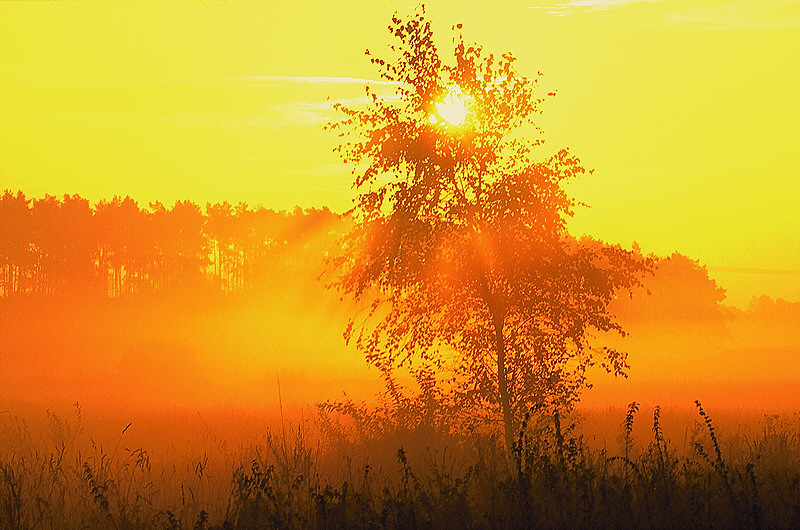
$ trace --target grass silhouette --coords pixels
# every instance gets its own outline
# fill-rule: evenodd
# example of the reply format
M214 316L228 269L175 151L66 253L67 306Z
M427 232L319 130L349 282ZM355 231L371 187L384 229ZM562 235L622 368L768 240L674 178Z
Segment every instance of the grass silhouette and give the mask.
M412 451L393 446L394 432L378 440L384 456L366 441L350 442L309 421L287 426L286 433L267 431L259 443L234 449L220 445L218 451L156 459L143 448L126 449L123 429L111 451L85 435L80 406L69 421L48 413L49 435L37 441L25 422L7 413L0 417L0 527L13 529L42 528L573 528L602 527L625 528L792 528L800 526L800 442L797 426L774 416L765 416L760 432L733 436L728 444L698 401L699 420L695 421L685 455L673 448L663 432L661 408L654 408L651 441L637 445L632 434L639 406L632 402L620 426L620 449L593 448L577 430L578 422L556 410L528 418L515 441L512 461L507 461L500 439L483 436L450 441L451 445Z

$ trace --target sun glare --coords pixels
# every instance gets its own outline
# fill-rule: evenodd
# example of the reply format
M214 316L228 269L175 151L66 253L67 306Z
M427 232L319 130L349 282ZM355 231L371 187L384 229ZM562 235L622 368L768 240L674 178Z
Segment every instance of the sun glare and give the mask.
M447 93L442 101L436 105L436 109L437 113L431 115L430 120L433 123L445 122L451 125L458 126L462 125L466 118L468 110L469 97L465 96L461 90L455 86L450 86Z

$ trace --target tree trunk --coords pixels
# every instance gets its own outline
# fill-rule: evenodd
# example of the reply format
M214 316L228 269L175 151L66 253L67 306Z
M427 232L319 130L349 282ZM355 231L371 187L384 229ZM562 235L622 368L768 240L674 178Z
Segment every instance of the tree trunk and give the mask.
M493 322L495 331L495 340L497 356L497 366L498 388L503 417L504 431L506 450L509 457L512 455L512 449L514 441L514 428L506 372L505 346L503 329L504 319L502 313L494 307L492 311Z
M498 389L503 419L504 434L507 458L511 459L514 440L514 427L506 370L506 358L504 332L504 309L490 289L488 280L485 272L481 271L479 278L482 295L491 315L495 334L495 345L497 357L497 373Z

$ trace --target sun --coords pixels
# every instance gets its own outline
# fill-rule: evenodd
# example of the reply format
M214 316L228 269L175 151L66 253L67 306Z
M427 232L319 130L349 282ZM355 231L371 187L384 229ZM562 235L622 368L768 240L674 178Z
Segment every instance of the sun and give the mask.
M447 93L441 102L436 104L436 113L430 116L431 123L440 123L445 122L454 126L461 126L467 117L469 104L471 99L462 92L458 86L449 86Z

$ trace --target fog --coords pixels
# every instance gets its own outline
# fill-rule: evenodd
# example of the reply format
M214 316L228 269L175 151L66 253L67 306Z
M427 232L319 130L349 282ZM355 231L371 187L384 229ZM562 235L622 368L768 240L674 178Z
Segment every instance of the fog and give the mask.
M326 287L315 271L301 271L289 282L241 294L202 296L190 292L128 299L75 299L68 297L29 296L3 300L1 312L0 357L3 400L51 407L79 402L86 408L204 408L225 406L276 410L279 394L286 410L338 397L346 390L351 397L369 400L380 387L377 371L370 369L357 351L345 344L342 333L356 306ZM746 311L727 307L704 272L689 260L676 255L671 260L681 260L683 276L668 277L661 269L643 288L617 303L621 321L629 336L599 338L628 351L629 378L614 378L598 370L589 378L595 385L584 396L585 406L623 405L633 400L666 405L691 405L696 398L724 405L762 410L785 409L800 406L799 398L791 389L800 379L800 305L763 297L754 300Z
M224 204L207 206L205 217L195 205L179 203L169 210L156 203L147 210L117 199L97 208L90 218L125 210L147 223L128 222L113 243L78 245L78 237L57 223L58 236L72 242L66 263L74 269L47 269L47 257L57 254L41 229L31 231L37 261L6 259L0 307L0 410L39 412L47 409L69 415L75 404L94 415L111 418L115 429L134 418L149 418L151 426L176 417L237 418L244 431L281 417L295 422L315 416L314 404L344 395L371 403L382 387L378 371L368 367L362 355L344 341L342 332L360 306L327 286L332 280L325 258L338 244L349 222L332 212L315 210L286 213ZM631 402L689 409L696 398L711 408L756 412L785 411L800 408L800 397L793 391L800 378L800 304L763 297L754 299L746 310L726 306L724 288L711 280L701 263L677 254L661 258L656 272L640 288L614 302L613 309L629 336L599 335L596 341L628 351L628 378L612 377L598 368L588 375L593 387L585 392L580 406L587 410L621 407ZM174 228L175 245L164 235L153 252L140 243L141 258L130 257L138 229L156 235L161 224ZM60 215L89 206L74 197L62 202L51 198L31 202L30 211L52 207ZM78 275L75 263L87 263L87 270ZM252 236L262 224L269 227L261 236ZM195 226L196 236L187 236L186 226ZM85 246L88 258L81 262L79 250ZM19 198L6 193L5 206ZM185 250L189 242L198 247L194 254ZM229 432L236 429L227 419L223 424Z

